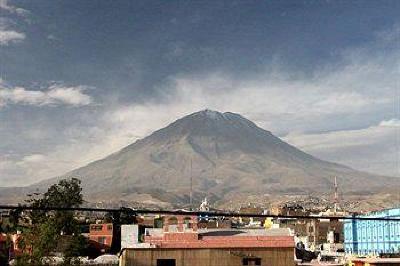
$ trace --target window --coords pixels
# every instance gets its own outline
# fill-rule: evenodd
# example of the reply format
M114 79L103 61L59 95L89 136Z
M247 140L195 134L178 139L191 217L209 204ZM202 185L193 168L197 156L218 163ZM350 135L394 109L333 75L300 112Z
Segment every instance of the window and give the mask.
M247 265L252 266L250 265L260 266L261 264L261 258L243 258L242 263L243 266Z
M185 228L192 228L192 219L190 217L186 217L183 222L184 222Z
M112 231L113 230L113 226L111 225L107 225L107 229L108 231Z
M98 242L101 244L106 244L106 237L98 237Z
M334 233L334 241L335 243L339 243L340 241L340 234L338 233Z
M157 259L157 266L176 266L176 262L175 259Z
M171 225L177 225L178 223L178 219L175 217L170 217L168 220L168 224Z
M95 231L101 231L102 229L102 225L91 225L90 228L90 230Z

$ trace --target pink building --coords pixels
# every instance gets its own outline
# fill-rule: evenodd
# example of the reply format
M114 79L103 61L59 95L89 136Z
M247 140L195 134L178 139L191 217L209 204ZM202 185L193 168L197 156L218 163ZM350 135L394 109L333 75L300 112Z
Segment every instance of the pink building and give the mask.
M89 240L93 243L95 247L104 252L108 251L111 247L113 238L113 224L109 223L105 224L91 224L89 230Z

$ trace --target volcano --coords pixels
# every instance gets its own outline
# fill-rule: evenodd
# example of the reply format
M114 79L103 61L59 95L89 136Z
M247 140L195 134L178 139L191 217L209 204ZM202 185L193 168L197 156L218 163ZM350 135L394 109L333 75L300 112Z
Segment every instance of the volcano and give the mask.
M219 201L236 194L261 195L295 195L322 194L332 191L335 175L343 193L368 193L382 191L390 187L399 187L400 179L374 175L355 170L346 166L321 160L290 145L239 114L228 112L223 113L210 110L204 110L186 116L111 155L68 173L64 177L76 177L81 179L85 196L97 200L117 199L140 200L154 200L166 202L188 202L191 186L195 197L209 196ZM56 181L52 178L31 187L43 187Z

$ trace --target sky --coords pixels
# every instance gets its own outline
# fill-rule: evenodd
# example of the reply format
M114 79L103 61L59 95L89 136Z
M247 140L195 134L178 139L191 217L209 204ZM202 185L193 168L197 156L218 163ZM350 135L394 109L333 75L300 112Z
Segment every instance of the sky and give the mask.
M293 145L319 158L345 164L359 170L400 177L400 1L200 1L116 1L0 0L0 186L22 186L60 175L112 153L185 115L207 108L223 112L227 111L239 113Z

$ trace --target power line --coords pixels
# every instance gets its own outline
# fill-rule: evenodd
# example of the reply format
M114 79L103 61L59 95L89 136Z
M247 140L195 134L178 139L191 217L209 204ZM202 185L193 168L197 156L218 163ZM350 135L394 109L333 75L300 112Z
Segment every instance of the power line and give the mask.
M174 210L156 210L140 209L122 208L118 209L108 208L104 208L74 207L40 207L20 206L4 205L0 205L0 210L31 210L54 211L77 211L100 212L126 213L134 215L143 214L152 214L175 215L200 216L215 217L251 217L264 218L287 219L319 219L342 220L367 220L390 221L399 221L400 223L400 218L371 217L349 216L322 216L300 215L279 215L247 213L225 212L204 212L196 211Z

